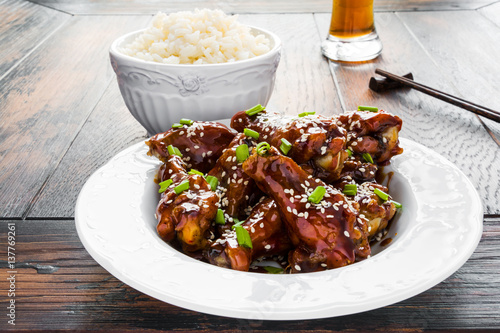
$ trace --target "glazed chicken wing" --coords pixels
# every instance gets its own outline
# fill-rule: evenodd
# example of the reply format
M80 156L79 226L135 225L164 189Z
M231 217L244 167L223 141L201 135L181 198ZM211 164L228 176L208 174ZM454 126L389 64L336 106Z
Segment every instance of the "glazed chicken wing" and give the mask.
M398 134L402 126L402 121L399 117L390 114L382 110L377 112L361 111L348 112L338 116L338 125L344 128L348 131L347 136L347 147L356 155L360 155L364 153L370 154L376 164L381 165L387 164L392 156L400 154L404 151L399 145Z
M251 237L252 249L239 244L237 239L236 232L230 228L225 229L224 233L205 251L205 255L209 262L215 265L222 267L230 268L242 271L248 271L252 261L259 257L277 255L285 253L290 248L291 244L281 220L279 211L274 201L269 198L267 198L255 206L250 215L242 225Z
M229 216L244 219L250 212L251 208L258 200L262 195L252 178L244 173L242 167L242 163L237 160L236 153L236 149L241 145L245 145L251 149L255 144L254 140L240 133L233 139L229 145L223 152L213 169L208 172L208 175L215 176L219 181L218 191L221 201L221 207Z
M161 175L158 177L163 181L171 179L173 183L165 190L157 207L156 214L158 222L157 231L161 238L167 242L172 241L175 237L179 242L185 252L192 252L203 249L207 246L207 233L217 212L219 199L218 195L210 189L212 188L207 182L204 177L197 174L188 174L184 168L185 164L178 155L171 155L166 158L165 165L160 168Z
M170 144L179 149L183 156L183 159L189 168L193 168L205 173L214 167L215 163L222 153L223 149L229 144L236 134L234 131L219 123L213 122L200 122L196 121L189 125L183 125L179 128L173 128L166 132L157 134L145 142L149 147L148 155L155 156L164 162L169 155L167 148Z
M370 182L366 182L357 186L357 193L353 196L347 196L348 200L356 202L359 206L359 218L367 225L368 236L370 241L374 239L380 232L384 231L395 214L397 209L393 201L391 200L384 200L377 195L373 190L378 189L385 193L389 193L388 188L380 184Z
M346 136L346 131L338 126L336 119L316 115L294 116L285 115L263 111L251 117L242 111L235 114L231 121L231 127L240 132L247 128L260 132L259 141L266 141L279 150L282 143L282 139L286 139L292 146L287 155L314 175L328 182L338 180L344 161L348 155L345 150Z
M280 154L276 148L272 147L266 152L257 152L255 148L253 154L243 164L244 171L253 178L265 193L274 199L281 213L287 227L289 236L295 248L289 255L289 261L292 273L297 272L308 272L340 267L353 263L358 258L366 258L370 253L366 227L357 217L357 211L346 199L341 192L308 174L290 158ZM324 187L326 192L318 204L309 201L309 196L319 186Z

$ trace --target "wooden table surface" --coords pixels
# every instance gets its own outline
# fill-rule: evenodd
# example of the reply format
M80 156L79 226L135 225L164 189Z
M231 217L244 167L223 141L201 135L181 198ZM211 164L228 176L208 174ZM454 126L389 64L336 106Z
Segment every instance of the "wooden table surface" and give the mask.
M35 330L130 330L269 331L345 331L349 330L412 331L451 329L500 329L500 125L415 91L404 89L377 94L366 87L376 67L400 74L412 72L418 81L495 109L500 109L500 2L491 0L409 0L375 0L377 29L385 47L379 59L354 65L333 63L322 57L319 47L329 28L331 0L246 0L175 0L171 1L107 0L0 0L0 310L0 329ZM294 113L311 110L326 114L337 114L361 105L376 105L401 117L405 123L401 135L429 147L455 164L468 176L481 196L484 208L484 232L478 248L464 266L442 283L415 297L387 307L355 315L317 320L285 321L248 321L202 314L164 303L135 290L113 277L90 257L77 236L74 223L74 208L78 193L89 176L118 152L146 138L146 132L127 110L120 94L107 54L111 42L124 33L144 27L157 11L190 10L197 7L219 8L229 13L240 13L240 21L272 30L282 39L284 48L269 108ZM16 326L8 324L9 291L7 250L9 226L15 226L15 286Z

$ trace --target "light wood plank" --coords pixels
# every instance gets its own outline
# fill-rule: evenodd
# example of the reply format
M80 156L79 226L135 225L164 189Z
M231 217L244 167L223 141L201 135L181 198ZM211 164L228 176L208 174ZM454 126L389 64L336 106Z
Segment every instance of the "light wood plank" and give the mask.
M0 117L0 160L2 172L0 174L0 217L21 217L25 213L34 197L57 165L114 76L109 62L108 49L113 39L126 32L144 25L151 17L74 17L19 65L0 81L0 99L2 106Z
M158 11L171 12L200 8L221 9L228 13L306 13L331 12L332 6L332 0L276 0L270 1L262 0L256 1L232 0L209 0L205 1L197 0L173 0L166 2L158 0L120 0L116 1L98 0L91 1L57 0L31 0L43 5L70 13L80 15L93 14L154 14ZM448 10L476 9L495 2L495 0L476 0L472 1L460 0L443 0L439 1L427 0L412 0L408 1L392 0L376 0L375 5L375 11L414 11L419 10L424 11L435 10L439 11Z
M0 46L0 78L26 55L40 44L63 24L71 16L26 1L16 0L0 0Z
M486 17L494 23L499 27L500 27L500 2L497 2L491 5L487 6L486 6L478 10L479 13Z
M113 277L96 263L85 250L79 240L72 220L56 221L16 221L18 249L18 266L25 264L58 268L51 273L44 274L31 267L19 268L16 277L16 304L20 304L17 329L83 329L92 328L120 330L149 329L215 331L255 329L261 331L271 331L276 328L277 322L240 320L203 314L179 308L154 299L135 290ZM346 329L368 331L395 331L399 329L407 331L447 329L500 329L500 256L500 218L485 218L482 240L473 255L457 272L441 283L427 291L410 299L380 309L344 317L297 321L279 321L279 331L338 331ZM2 221L0 232L0 255L4 257L7 221ZM5 284L0 284L0 302L6 302ZM0 263L0 274L5 275L4 263Z
M368 83L376 68L381 68L394 73L404 74L412 71L416 80L422 83L453 94L458 94L453 80L441 66L436 65L435 61L406 28L403 21L392 13L381 13L376 16L377 27L384 46L383 54L374 61L351 65L345 64L331 63L330 67L336 78L347 109L351 110L362 104L378 106L403 118L403 129L400 135L420 143L434 150L448 159L460 168L472 182L483 200L485 213L498 214L500 210L498 203L500 199L500 158L499 147L484 128L475 115L418 92L406 88L379 94L368 89ZM330 17L325 14L317 14L319 31L327 31ZM431 17L437 19L446 13L420 12L411 15L421 17L424 23L426 18ZM443 18L439 20L444 26L448 20ZM472 85L475 76L469 76Z
M77 195L88 177L100 166L121 150L134 143L145 139L145 131L129 114L121 98L116 82L113 82L76 139L54 174L48 181L29 215L31 217L73 217ZM326 114L340 113L341 108L327 63L318 51L317 45L320 41L312 14L297 14L293 15L243 15L239 18L245 23L250 23L274 31L283 41L283 52L277 75L275 87L268 109L283 111L295 114L308 110L313 110ZM300 21L304 29L293 31L289 27Z
M441 70L463 98L496 110L500 112L500 68L499 64L500 44L500 20L497 16L497 24L485 18L476 11L459 11L461 12L431 13L424 15L413 15L413 13L400 13L399 16L434 60ZM484 122L492 131L498 142L500 142L500 124L483 117ZM483 12L494 16L496 7L486 7ZM500 150L496 152L500 157Z

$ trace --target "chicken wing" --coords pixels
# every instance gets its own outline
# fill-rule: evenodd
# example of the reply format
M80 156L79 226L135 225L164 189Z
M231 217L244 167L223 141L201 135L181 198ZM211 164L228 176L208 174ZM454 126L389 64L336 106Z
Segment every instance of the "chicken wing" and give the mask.
M288 234L295 248L288 256L291 267L291 272L308 272L340 267L353 263L358 258L365 258L371 253L367 237L366 227L357 216L357 211L347 200L341 192L308 174L290 158L280 154L276 148L272 147L266 152L258 153L255 148L252 155L243 164L244 171L254 179L264 192L274 199L280 211L287 227ZM317 204L309 201L309 196L320 185L326 190L322 200Z
M279 211L274 200L267 198L254 207L250 215L241 226L246 229L250 236L252 244L252 249L239 244L234 230L227 228L223 234L205 251L205 255L209 262L215 265L222 267L230 268L242 271L248 271L249 267L253 260L262 256L280 255L286 253L289 249L291 244L281 220Z
M347 112L339 116L337 124L347 130L347 147L356 155L360 155L364 153L370 154L374 162L379 165L387 164L392 156L400 154L404 151L399 145L398 134L402 126L402 120L398 117L382 110L377 112L361 111Z
M318 115L292 116L263 111L254 116L248 116L244 110L235 114L231 121L231 127L240 132L247 128L260 132L259 141L266 141L279 150L282 143L282 139L286 139L292 145L287 155L297 163L310 171L314 176L330 182L338 179L344 162L348 155L345 149L346 137L346 131L337 125L337 119Z
M193 168L205 173L214 167L217 160L221 155L224 148L229 144L236 134L233 130L219 123L213 122L201 122L195 121L190 125L183 125L179 128L173 128L166 132L157 134L145 142L149 147L148 155L155 156L164 162L169 155L167 148L170 144L179 149L183 156L183 160L187 163L188 168Z
M252 178L244 173L242 167L242 162L237 161L236 150L240 145L246 144L250 151L256 144L255 140L241 133L236 135L227 148L223 152L221 156L217 161L213 169L208 172L208 175L215 176L219 181L218 191L221 201L221 207L229 216L243 219L247 217L254 205L262 195Z
M157 231L161 238L167 242L172 241L175 237L179 242L185 252L192 252L203 249L207 246L207 233L216 214L219 204L219 197L212 189L203 176L196 174L188 174L185 169L178 167L186 164L176 155L171 155L166 158L165 165L160 169L161 173L161 181L171 179L172 183L164 192L156 210L156 215L158 222Z

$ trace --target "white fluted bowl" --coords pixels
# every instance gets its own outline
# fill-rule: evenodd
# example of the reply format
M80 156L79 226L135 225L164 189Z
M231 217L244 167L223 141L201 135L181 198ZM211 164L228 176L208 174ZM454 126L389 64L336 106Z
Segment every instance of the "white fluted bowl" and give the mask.
M274 33L255 27L250 27L253 34L264 34L271 42L271 49L268 53L249 59L227 63L194 65L190 64L173 65L146 61L123 54L118 49L134 40L136 36L145 30L136 31L125 35L113 41L110 50L110 57L112 66L116 74L120 90L126 105L132 114L146 129L150 135L166 131L171 128L172 124L183 118L206 121L230 118L235 112L247 109L257 104L266 105L270 98L274 87L275 77L281 54L281 41Z

